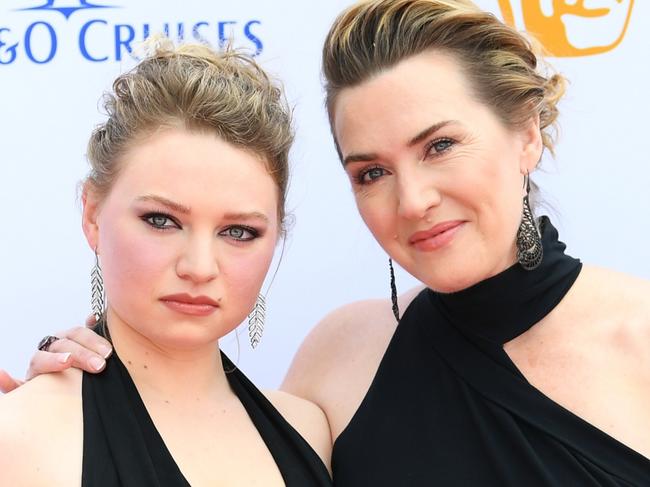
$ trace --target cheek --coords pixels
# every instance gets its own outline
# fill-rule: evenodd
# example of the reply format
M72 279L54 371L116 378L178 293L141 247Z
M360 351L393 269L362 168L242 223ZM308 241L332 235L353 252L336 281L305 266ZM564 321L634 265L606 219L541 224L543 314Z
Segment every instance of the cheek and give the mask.
M228 276L234 286L240 289L254 287L256 288L260 286L268 270L273 254L273 247L265 248L259 252L252 253L249 255L235 253L226 262L221 265L221 271Z
M470 207L475 214L477 223L477 228L480 233L474 241L476 251L480 254L488 253L481 258L487 266L494 258L501 260L504 255L509 255L513 246L516 232L521 217L523 193L521 189L522 179L515 164L507 159L499 159L495 157L475 166L477 170L472 174L467 174L465 178L472 190L465 192L465 204Z
M232 318L237 322L241 321L251 310L257 298L258 293L263 292L261 288L273 257L276 241L269 239L260 243L256 249L228 248L223 249L219 261L220 275L226 291L226 300L231 302L230 309L242 315Z
M384 192L374 191L373 194L367 194L359 193L355 195L357 207L361 217L365 224L379 243L384 247L385 240L396 234L395 222L396 208L392 205L390 196Z
M159 277L171 268L170 263L173 259L174 250L167 237L148 234L146 230L138 229L128 225L124 225L100 233L100 258L102 265L107 297L113 306L118 308L129 302L138 302L142 300L132 300L133 296L153 295L156 283L160 283Z
M454 194L482 212L482 217L498 218L509 212L520 197L521 177L516 163L507 155L494 154L490 157L484 158L476 158L463 166L463 171L454 178Z

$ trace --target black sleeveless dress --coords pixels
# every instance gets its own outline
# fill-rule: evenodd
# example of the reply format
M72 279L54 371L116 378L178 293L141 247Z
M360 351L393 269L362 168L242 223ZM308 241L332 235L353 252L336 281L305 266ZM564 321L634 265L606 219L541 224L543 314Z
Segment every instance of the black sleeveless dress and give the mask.
M84 373L82 384L83 413L84 429L82 487L185 487L190 485L184 477L161 438L125 366L115 354L107 362L106 369L98 375ZM287 486L293 487L314 486L332 486L326 467L307 443L250 381L222 354L223 365L230 385L243 405L272 455Z
M334 484L340 487L381 486L650 486L650 460L558 405L528 383L501 346L530 328L553 309L572 286L581 269L581 262L566 255L564 246L548 219L543 219L544 260L536 270L526 271L517 265L468 289L452 294L440 294L427 289L421 292L407 309L397 328L364 400L347 427L335 442L333 456Z

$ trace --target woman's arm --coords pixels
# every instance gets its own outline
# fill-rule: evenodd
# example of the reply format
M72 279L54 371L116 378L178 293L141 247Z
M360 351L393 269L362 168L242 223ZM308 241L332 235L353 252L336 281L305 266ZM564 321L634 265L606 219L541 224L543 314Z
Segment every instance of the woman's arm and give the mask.
M325 414L318 406L311 402L293 395L280 391L264 391L264 394L285 419L292 425L309 444L319 456L331 474L331 460L332 441L330 428Z
M49 346L48 351L36 351L30 361L25 380L29 380L39 375L49 373L62 371L72 367L81 369L91 373L102 371L105 365L105 360L112 352L111 344L88 328L76 327L54 335L60 338ZM7 393L22 385L24 381L14 378L5 371L0 369L0 392ZM87 322L87 326L94 324L94 320L90 317Z

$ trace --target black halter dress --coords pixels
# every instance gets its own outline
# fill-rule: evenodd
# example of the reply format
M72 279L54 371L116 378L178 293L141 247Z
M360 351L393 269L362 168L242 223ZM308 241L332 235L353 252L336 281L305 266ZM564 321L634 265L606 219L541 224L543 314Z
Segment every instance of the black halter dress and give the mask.
M579 275L582 264L564 253L565 247L547 218L542 220L544 260L538 269L529 272L517 265L468 289L452 294L440 294L428 289L421 292L407 309L395 332L364 400L347 427L335 442L333 456L334 484L341 487L456 486L650 486L650 460L558 405L528 383L503 350L503 344L523 333L545 316L561 301Z
M98 375L84 373L82 387L84 429L82 487L186 487L190 485L184 477L161 438L125 366L115 354L107 361L106 369ZM287 486L294 487L312 486L317 487L332 485L326 468L318 456L307 443L252 383L222 354L223 365L230 385L243 405L272 455Z

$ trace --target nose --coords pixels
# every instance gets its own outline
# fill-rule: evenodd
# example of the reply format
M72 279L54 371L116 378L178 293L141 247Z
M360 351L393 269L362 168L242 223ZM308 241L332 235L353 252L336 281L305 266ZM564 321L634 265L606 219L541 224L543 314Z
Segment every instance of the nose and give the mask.
M398 213L401 217L412 220L418 220L424 218L431 209L439 204L441 200L441 195L430 174L426 174L422 171L413 170L409 170L398 173L397 183Z
M215 240L213 236L194 236L187 241L177 261L176 270L177 275L183 279L191 280L195 283L205 283L214 279L218 276L219 272L218 260L215 248Z

